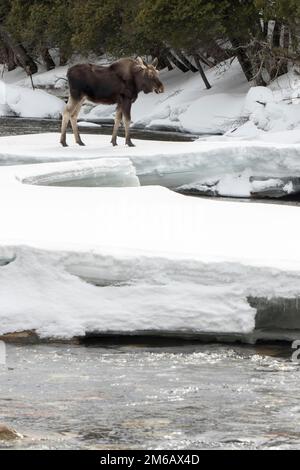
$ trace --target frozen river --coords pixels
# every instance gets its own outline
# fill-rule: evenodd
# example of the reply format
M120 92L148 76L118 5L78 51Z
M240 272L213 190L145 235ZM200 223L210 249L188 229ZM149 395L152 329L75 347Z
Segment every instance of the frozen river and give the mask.
M132 449L136 448L153 449L253 449L257 448L274 449L300 449L299 364L290 361L291 350L286 346L261 346L253 347L217 345L213 344L203 345L195 344L117 345L70 346L60 345L7 346L7 366L0 369L0 421L12 426L25 437L12 444L0 444L0 448L37 449Z

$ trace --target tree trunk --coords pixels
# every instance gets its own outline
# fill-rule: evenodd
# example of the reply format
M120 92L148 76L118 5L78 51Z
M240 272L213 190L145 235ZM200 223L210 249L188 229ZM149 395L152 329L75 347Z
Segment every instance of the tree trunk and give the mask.
M283 30L283 40L282 42L285 43L286 41L286 27L284 27L284 32L283 29L283 25L280 23L276 21L274 26L273 35L273 47L278 49L282 48L281 47L281 34ZM277 59L275 58L275 63L272 71L270 74L271 80L272 80L283 74L287 73L288 69L288 61L283 59ZM276 51L275 53L275 57L276 57Z
M283 42L283 46L286 51L287 52L288 52L290 44L290 35L288 26L285 25L284 27Z
M15 69L17 66L15 59L15 57L14 53L11 48L8 48L8 63L7 61L8 71L16 70Z
M178 50L176 53L178 57L184 64L188 69L194 73L198 72L198 70L189 60L182 52Z
M198 55L200 60L206 65L211 68L212 67L213 67L217 64L208 58L204 56L204 54L198 51L197 55Z
M274 47L279 48L280 46L281 28L281 24L277 21L276 20L273 31L273 36L272 40L273 44Z
M168 58L164 54L160 54L159 56L158 54L158 69L161 70L167 67L170 72L174 68Z
M8 71L11 71L15 69L16 67L15 58L14 60L14 55L11 49L4 45L1 47L0 54L1 61L4 65L5 63L7 66Z
M208 56L215 60L214 66L215 64L226 60L231 56L229 55L227 50L222 48L216 41L212 40L209 43L205 44L205 50Z
M42 57L48 71L53 69L55 68L55 64L50 54L48 49L46 48L44 48L41 52Z
M239 48L239 43L240 42L235 39L231 39L231 42L235 50L235 54L238 59L242 69L248 81L251 81L254 75L253 70L252 64L246 53L244 49Z
M167 55L171 62L183 72L185 73L189 71L188 67L185 66L170 50L169 52L168 50Z
M199 56L198 55L194 55L194 59L197 66L202 79L207 89L210 89L211 87L211 86L207 78L203 68L200 62Z
M68 58L67 56L61 48L60 51L60 56L59 65L62 66L66 65L67 63Z
M263 23L263 27L262 29L263 35L266 41L268 39L269 27L269 23L268 21L264 21Z
M30 56L22 45L17 43L11 35L10 33L5 30L1 24L0 27L0 36L2 40L7 47L13 51L15 58L16 62L20 64L24 69L29 76L37 72L38 69L36 64Z

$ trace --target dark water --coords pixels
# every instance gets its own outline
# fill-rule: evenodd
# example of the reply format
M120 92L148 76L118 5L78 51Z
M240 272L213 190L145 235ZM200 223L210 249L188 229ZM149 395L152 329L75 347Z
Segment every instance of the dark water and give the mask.
M11 443L0 443L0 448L37 449L215 449L300 449L300 406L299 402L300 364L290 361L291 352L287 346L261 346L253 347L189 344L179 346L115 345L98 345L92 347L59 345L17 346L9 345L7 349L7 367L0 366L0 421L11 425L24 436L21 440Z
M52 132L60 132L61 121L57 119L26 119L11 117L0 117L0 136L19 135ZM131 128L131 135L133 138L149 140L176 141L194 141L198 136L191 134L187 134L175 132L159 131L140 129ZM101 127L85 127L80 132L88 134L101 134L110 135L112 132L112 123L108 123L106 124L102 124ZM120 128L119 133L120 136L124 136L124 129ZM72 132L70 128L68 132Z

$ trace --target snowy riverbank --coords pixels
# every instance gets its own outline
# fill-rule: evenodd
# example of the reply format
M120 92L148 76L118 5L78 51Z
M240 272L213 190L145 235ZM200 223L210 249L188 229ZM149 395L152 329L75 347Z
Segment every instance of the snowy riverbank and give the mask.
M292 68L289 73L278 78L268 88L258 87L251 88L244 75L237 60L226 62L206 71L209 80L212 85L211 90L206 90L199 75L191 72L185 73L175 70L161 72L161 78L165 86L165 93L161 95L141 93L132 110L132 126L150 129L165 129L175 131L198 133L228 133L225 138L260 139L272 139L273 133L289 131L300 128L300 83L299 76ZM64 105L62 98L66 98L68 91L65 79L68 66L63 66L47 72L42 69L33 76L33 82L37 89L33 92L30 80L20 68L10 72L5 72L0 83L0 115L16 115L22 117L58 117ZM114 118L114 106L94 105L87 103L82 109L80 121L112 122ZM284 137L284 142L291 143L289 132Z
M120 145L113 148L110 143L110 135L84 135L83 138L87 145L83 147L74 144L73 136L68 136L69 147L64 148L59 145L59 135L54 133L5 137L0 138L0 165L14 165L66 161L104 159L115 159L120 163L120 159L128 159L133 166L140 184L145 185L151 184L164 186L184 192L243 197L262 195L274 197L293 194L300 191L300 134L296 131L287 131L293 134L294 144L274 143L262 140L252 141L233 139L217 138L192 142L166 142L135 140L136 146L132 148L124 146L124 140L120 138ZM95 163L89 170L92 181L88 185L109 186L131 185L117 180L114 184L102 167L102 180ZM58 172L56 166L39 168L38 172ZM114 174L118 178L118 164L114 166ZM75 184L86 185L86 181L81 182ZM122 168L120 164L119 173L122 174ZM77 174L79 167L75 167ZM97 174L100 178L97 182Z

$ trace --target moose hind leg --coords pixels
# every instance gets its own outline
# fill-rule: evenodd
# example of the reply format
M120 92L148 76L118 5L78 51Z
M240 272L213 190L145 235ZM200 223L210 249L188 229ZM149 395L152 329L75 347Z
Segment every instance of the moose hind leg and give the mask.
M113 146L116 146L117 144L117 135L118 131L122 118L122 111L120 107L118 106L116 110L115 120L113 130L111 142Z
M74 99L70 96L64 111L63 114L61 132L61 137L60 141L63 146L67 146L66 139L66 132L70 119L72 125L72 115L74 114L74 110L76 113L76 109L78 105L78 101ZM73 129L73 124L72 127ZM74 133L74 128L73 131Z
M125 136L125 145L127 145L131 147L134 147L135 145L132 141L130 137L130 127L131 119L125 116L124 118Z

